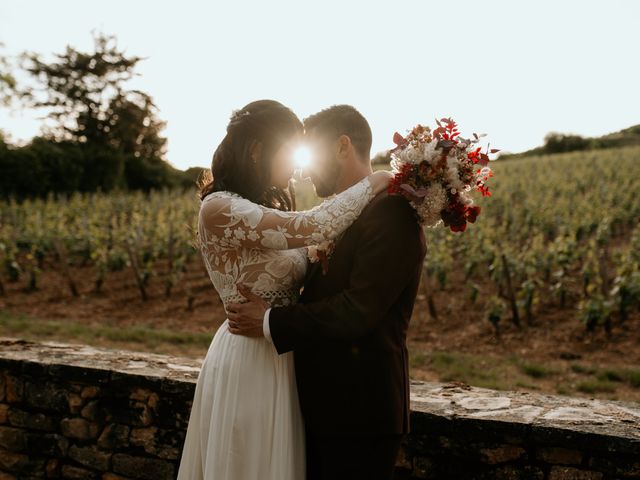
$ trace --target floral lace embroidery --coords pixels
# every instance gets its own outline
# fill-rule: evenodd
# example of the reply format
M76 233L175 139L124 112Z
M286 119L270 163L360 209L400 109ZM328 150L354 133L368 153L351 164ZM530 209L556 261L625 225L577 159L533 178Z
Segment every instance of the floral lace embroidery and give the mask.
M244 283L271 304L288 304L297 300L307 267L307 247L333 240L353 223L374 195L368 177L311 210L296 212L285 212L255 204L232 192L214 192L205 197L201 205L198 226L198 245L203 255L206 267L213 284L225 305L243 299L237 292L236 283Z

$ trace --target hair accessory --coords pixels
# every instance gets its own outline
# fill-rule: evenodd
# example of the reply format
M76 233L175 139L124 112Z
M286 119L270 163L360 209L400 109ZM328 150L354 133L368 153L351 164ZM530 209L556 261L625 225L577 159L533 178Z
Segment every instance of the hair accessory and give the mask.
M235 122L248 115L250 115L251 112L247 110L245 111L240 110L242 109L232 110L231 121L231 122Z

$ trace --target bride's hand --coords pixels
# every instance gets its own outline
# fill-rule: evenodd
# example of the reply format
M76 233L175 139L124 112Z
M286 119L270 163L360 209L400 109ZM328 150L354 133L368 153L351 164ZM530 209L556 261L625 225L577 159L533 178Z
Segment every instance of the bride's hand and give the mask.
M391 179L395 176L391 171L384 170L380 170L375 172L368 177L371 184L373 190L376 195L387 189Z

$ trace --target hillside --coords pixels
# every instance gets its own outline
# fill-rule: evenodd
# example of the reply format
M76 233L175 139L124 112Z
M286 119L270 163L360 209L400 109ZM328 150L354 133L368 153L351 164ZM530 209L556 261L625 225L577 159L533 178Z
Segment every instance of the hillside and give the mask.
M577 151L596 150L640 145L640 124L638 124L619 131L598 137L584 137L577 135L551 132L546 136L544 145L519 153L503 153L499 155L499 159L510 158L527 157L535 155L539 155L570 152Z

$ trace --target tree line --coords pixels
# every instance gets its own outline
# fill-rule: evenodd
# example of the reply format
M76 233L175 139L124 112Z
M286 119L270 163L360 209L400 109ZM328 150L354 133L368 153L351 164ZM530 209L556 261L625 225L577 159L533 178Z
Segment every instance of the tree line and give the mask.
M38 54L25 52L20 57L20 68L28 79L23 86L10 71L15 66L5 57L0 58L0 102L5 108L17 106L46 112L42 132L25 145L13 145L0 131L0 196L20 198L60 193L124 190L150 190L166 188L192 188L202 169L177 170L166 161L166 138L161 135L166 122L162 121L151 96L144 92L125 88L142 58L128 55L118 48L115 37L97 33L94 37L94 52L82 52L70 46L47 62Z

